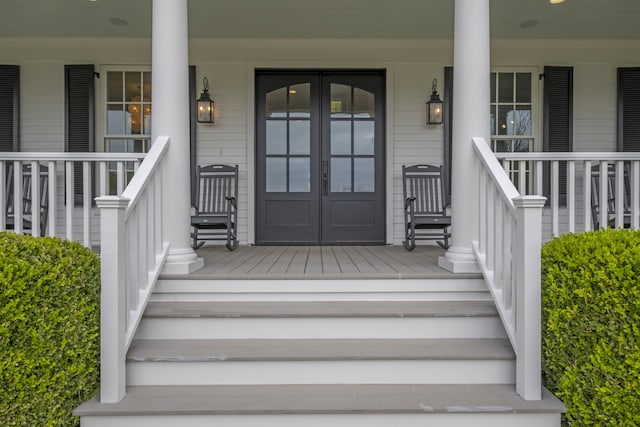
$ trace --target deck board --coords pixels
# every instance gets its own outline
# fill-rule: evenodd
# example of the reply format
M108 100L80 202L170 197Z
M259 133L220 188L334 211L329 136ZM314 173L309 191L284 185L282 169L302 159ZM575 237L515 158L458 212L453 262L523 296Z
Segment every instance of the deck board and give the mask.
M198 256L204 259L205 267L187 277L195 279L315 279L400 279L481 277L477 274L455 275L446 271L438 266L438 258L446 252L438 246L426 245L416 247L414 251L407 251L401 246L248 246L244 245L232 252L221 246L207 246L197 250Z

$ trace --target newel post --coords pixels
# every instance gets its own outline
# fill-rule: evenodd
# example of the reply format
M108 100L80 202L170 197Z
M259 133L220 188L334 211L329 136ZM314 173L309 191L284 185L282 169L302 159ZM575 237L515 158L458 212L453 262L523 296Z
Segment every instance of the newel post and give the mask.
M100 211L101 224L100 228L101 246L101 287L100 346L101 368L100 400L104 403L114 403L119 401L124 397L126 384L125 363L126 345L125 341L126 325L126 272L127 258L125 241L126 237L125 226L125 212L130 200L119 196L104 196L96 198L96 203Z
M516 269L516 339L517 343L516 356L516 390L519 395L526 400L541 400L541 394L541 284L542 211L547 198L538 196L521 196L513 199L516 210L516 235L513 258Z

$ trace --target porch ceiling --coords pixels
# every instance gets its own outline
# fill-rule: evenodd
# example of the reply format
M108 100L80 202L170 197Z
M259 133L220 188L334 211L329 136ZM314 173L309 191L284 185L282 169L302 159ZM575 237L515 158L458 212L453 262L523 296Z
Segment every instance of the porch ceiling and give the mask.
M188 0L190 9L190 37L206 38L370 38L451 39L453 34L453 0L239 0ZM584 39L640 39L640 0L569 0L559 5L550 5L548 0L491 0L491 19L492 37L502 39L553 38ZM2 0L0 19L0 37L151 37L151 0Z

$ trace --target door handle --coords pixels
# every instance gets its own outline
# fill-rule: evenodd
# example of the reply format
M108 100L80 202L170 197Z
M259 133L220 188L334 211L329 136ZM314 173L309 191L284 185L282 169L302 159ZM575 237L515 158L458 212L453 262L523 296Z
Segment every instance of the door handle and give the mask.
M322 161L322 194L324 195L328 195L328 161Z

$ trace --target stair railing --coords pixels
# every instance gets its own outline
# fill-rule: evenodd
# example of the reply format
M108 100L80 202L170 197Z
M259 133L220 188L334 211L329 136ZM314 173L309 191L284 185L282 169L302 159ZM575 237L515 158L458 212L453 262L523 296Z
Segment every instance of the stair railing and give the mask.
M522 196L518 191L483 138L472 138L477 175L478 199L479 239L473 243L474 253L498 310L501 319L516 355L516 390L525 400L541 400L541 318L540 255L542 240L542 211L546 198L539 196Z
M100 401L109 403L118 402L124 397L126 384L125 357L169 250L169 243L164 241L162 230L162 178L169 141L169 137L158 137L125 190L118 196L103 196L95 199L101 215L101 327L101 380Z

